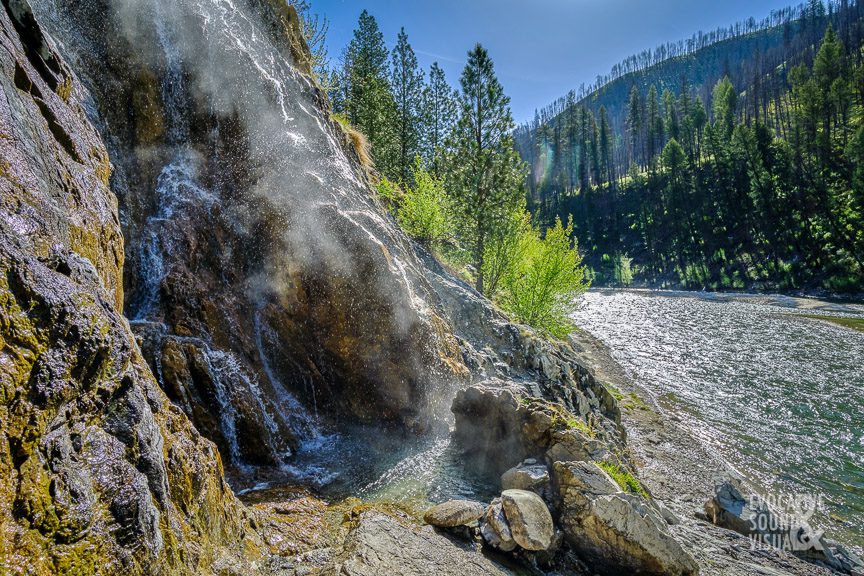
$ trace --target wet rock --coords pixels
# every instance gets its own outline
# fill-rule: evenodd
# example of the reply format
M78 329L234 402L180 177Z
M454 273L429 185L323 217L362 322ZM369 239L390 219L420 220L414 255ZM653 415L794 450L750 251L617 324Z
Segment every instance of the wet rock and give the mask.
M465 462L478 473L497 478L527 458L544 459L551 462L586 459L601 455L608 451L607 443L622 441L616 432L608 432L603 424L596 424L593 429L581 418L568 411L564 406L538 398L525 396L518 383L499 380L490 380L458 392L451 407L456 421L453 437L456 445L465 453ZM603 417L591 417L591 422L603 422ZM596 437L586 436L589 432Z
M552 518L548 508L541 498L535 493L522 490L505 490L501 496L502 505L515 542L522 548L529 551L542 551L547 550L552 546L555 530Z
M224 558L256 575L261 541L225 482L218 452L164 395L144 361L126 320L121 315L124 250L116 199L107 186L112 169L106 149L84 108L90 98L24 0L3 0L0 9L0 319L0 536L3 573L66 574L191 574L211 571Z
M426 511L424 515L424 521L433 526L441 528L453 528L461 526L471 526L476 525L477 521L484 515L485 507L482 503L464 500L452 500L437 505Z
M459 546L430 528L422 529L411 528L390 517L377 512L367 512L361 516L345 542L344 549L331 564L323 570L322 576L426 576L432 574L447 576L502 576L511 574L511 572L495 564L479 553L467 547Z
M485 541L492 546L505 552L509 552L515 549L517 545L506 517L500 498L496 498L487 508L480 525L480 531Z
M475 383L499 379L517 383L526 396L547 398L583 418L592 413L611 424L610 430L616 429L616 424L620 422L620 411L612 395L581 362L569 344L549 341L539 336L530 327L514 325L493 305L461 280L450 275L428 252L418 247L417 251L427 270L426 274L461 342L466 363L474 367L472 376Z
M102 255L93 262L112 262L115 286L127 282L126 306L133 320L165 324L168 335L204 341L211 351L230 355L238 373L226 386L237 393L237 432L243 460L254 465L282 465L287 451L304 431L292 414L313 405L323 420L336 416L343 422L387 424L424 433L436 425L444 388L466 383L468 374L457 342L406 236L375 201L363 167L341 144L321 90L296 68L308 72L308 56L295 10L281 0L251 0L222 11L212 5L160 0L155 6L94 0L79 4L59 3L54 10L38 6L63 35L63 45L92 84L94 101L116 166L113 184L121 199L128 261L124 269ZM197 391L177 389L191 381L183 377L166 382L157 374L174 399L190 396L188 416L228 457L223 431L213 425L224 417L218 402L194 402ZM75 149L88 169L104 170L108 155L88 158L89 142L76 142L77 132L69 129ZM231 100L255 86L271 85L278 80L279 102L263 95L234 105ZM237 35L249 52L241 63L226 49L223 33ZM145 350L154 370L171 351L156 345ZM248 56L266 63L267 78L246 60ZM305 119L290 128L277 120L284 115ZM119 232L119 220L105 223L104 234ZM56 97L42 90L53 109ZM62 193L57 185L57 199L72 204ZM286 392L297 397L283 404ZM133 33L123 22L135 22Z

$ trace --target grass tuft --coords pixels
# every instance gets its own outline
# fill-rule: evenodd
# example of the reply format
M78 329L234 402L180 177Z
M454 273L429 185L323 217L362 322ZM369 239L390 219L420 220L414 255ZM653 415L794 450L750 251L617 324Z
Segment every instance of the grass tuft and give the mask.
M355 151L361 164L367 172L371 172L374 168L374 162L371 153L371 144L365 135L352 126L349 120L344 115L335 113L330 116L339 125L349 144L351 144Z
M606 472L624 491L641 496L646 499L650 499L650 495L632 473L622 468L615 463L603 461L605 462L595 462L595 464Z

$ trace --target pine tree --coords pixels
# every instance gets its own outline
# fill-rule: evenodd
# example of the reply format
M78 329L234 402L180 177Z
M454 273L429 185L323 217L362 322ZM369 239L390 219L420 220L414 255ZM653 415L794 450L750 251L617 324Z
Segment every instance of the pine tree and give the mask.
M416 155L420 153L421 118L423 101L424 79L423 71L419 69L416 56L403 27L398 36L396 45L392 54L391 86L395 103L394 129L398 151L397 165L395 167L395 175L400 183L408 184Z
M658 151L658 145L663 137L663 130L662 117L660 113L660 105L656 86L652 85L649 89L647 102L646 125L646 134L648 146L648 158L652 171L656 164L656 159Z
M357 27L345 53L345 110L352 125L365 134L372 146L372 154L379 172L388 176L392 176L397 162L393 123L395 107L389 84L387 67L388 53L383 36L374 17L365 10L361 14Z
M495 75L493 63L485 49L479 44L468 54L468 62L461 76L460 115L451 138L447 182L459 218L460 236L470 251L476 272L476 287L479 292L484 292L485 256L488 245L497 241L508 226L514 212L524 209L524 197L522 187L527 171L514 148L512 133L514 125L509 106L509 100Z
M432 64L429 77L429 82L424 90L423 101L422 144L422 156L434 175L438 175L439 169L439 153L453 126L458 110L455 92L447 82L444 72L436 62Z
M680 127L678 117L678 105L674 94L669 89L665 89L662 96L664 113L664 122L666 133L669 138L678 140L680 137Z
M634 85L631 90L628 106L627 121L627 128L630 138L630 164L639 164L638 158L639 144L641 140L643 124L642 121L642 107L641 96L638 88Z
M727 140L731 137L735 122L738 100L738 95L728 76L724 76L714 87L712 101L713 101L714 121L714 125L719 128L721 135Z
M601 106L599 111L600 125L599 129L600 149L600 157L602 178L613 185L615 180L614 163L612 156L613 143L612 139L613 135L610 127L607 112L605 107Z

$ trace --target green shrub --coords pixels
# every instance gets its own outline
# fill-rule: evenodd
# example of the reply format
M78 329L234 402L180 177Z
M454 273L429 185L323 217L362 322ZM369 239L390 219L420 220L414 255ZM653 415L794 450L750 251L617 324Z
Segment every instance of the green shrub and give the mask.
M449 216L448 198L444 191L442 183L423 168L418 159L414 172L414 186L406 191L400 201L397 211L397 218L401 226L410 236L427 245L433 245L449 237L452 231L452 220Z
M614 263L614 279L616 284L620 286L628 287L632 285L634 278L632 267L632 259L622 253L615 256Z
M531 225L530 214L521 208L509 215L507 221L493 238L486 245L484 260L485 295L493 300L501 288L505 278L514 272L515 268L523 261L531 247L534 233Z
M554 227L548 229L544 239L535 231L523 235L521 240L524 244L520 249L521 258L512 265L504 279L504 294L501 300L502 306L520 321L562 339L575 328L570 316L576 307L576 298L587 290L586 272L573 235L572 217L565 228L558 218Z
M398 206L404 194L397 184L391 181L385 177L381 177L380 181L375 186L378 196L386 207L391 210Z

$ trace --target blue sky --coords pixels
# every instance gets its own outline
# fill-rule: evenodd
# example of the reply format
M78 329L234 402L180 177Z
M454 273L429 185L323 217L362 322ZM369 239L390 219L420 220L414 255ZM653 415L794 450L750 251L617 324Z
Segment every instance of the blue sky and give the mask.
M760 19L772 11L792 3L780 0L441 0L312 0L313 10L327 16L330 21L328 44L331 58L338 58L350 39L360 13L365 7L376 18L391 48L400 27L404 26L421 64L427 69L436 60L445 69L450 83L456 86L468 51L478 40L488 49L495 63L498 76L511 98L514 117L519 122L530 120L536 108L544 106L584 82L589 85L600 74L606 74L615 63L630 55L666 42L687 38L700 29L706 31L754 16Z

